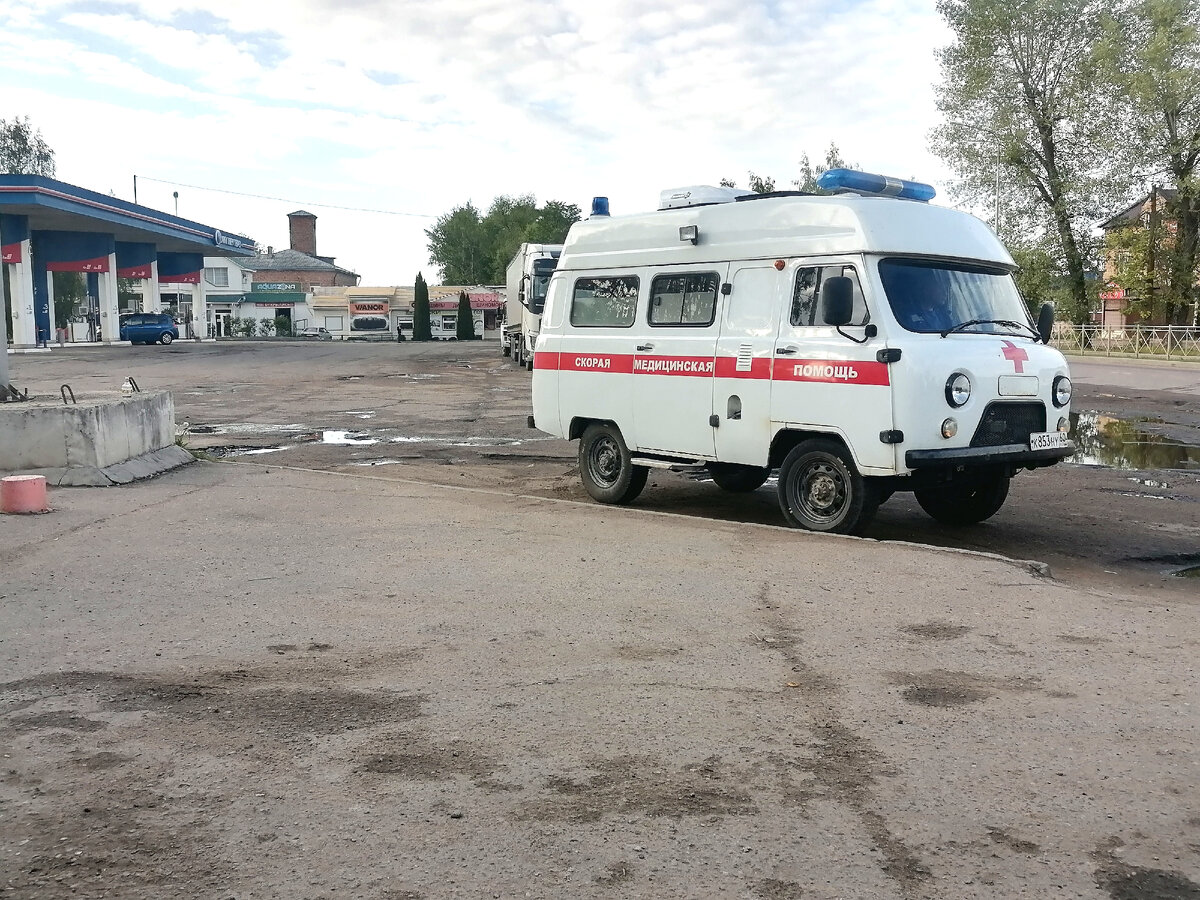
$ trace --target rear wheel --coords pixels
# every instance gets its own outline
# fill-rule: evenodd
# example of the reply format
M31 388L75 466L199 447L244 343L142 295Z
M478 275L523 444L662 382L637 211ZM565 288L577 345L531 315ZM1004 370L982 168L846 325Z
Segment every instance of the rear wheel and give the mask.
M581 479L589 495L601 503L626 504L631 502L643 491L648 475L648 468L632 465L632 458L619 430L615 425L604 423L592 423L584 432L580 442L578 459Z
M941 523L956 526L976 524L990 518L1002 507L1008 495L1010 479L1002 474L967 485L919 489L914 492L916 500L926 513Z
M752 492L764 484L769 475L769 469L760 467L721 463L711 463L707 468L714 482L723 490L736 493Z
M173 335L169 332L163 332L160 336L159 341L164 345L168 345L172 343L173 339Z
M788 453L780 470L778 485L779 503L789 525L819 532L838 533L859 533L869 524L877 507L874 490L858 472L847 450L839 443L826 439L810 439L799 444Z

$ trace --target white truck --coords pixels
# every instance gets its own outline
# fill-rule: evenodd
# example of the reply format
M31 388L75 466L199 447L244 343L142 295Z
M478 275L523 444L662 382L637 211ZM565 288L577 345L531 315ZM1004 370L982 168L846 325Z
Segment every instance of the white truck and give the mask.
M517 364L532 370L534 364L534 351L539 332L543 307L549 282L562 250L562 244L542 244L522 243L507 267L505 321L501 331L501 348L504 355L510 355Z
M947 524L970 525L996 514L1007 497L1011 477L1022 470L1052 465L1075 452L1068 433L1071 384L1065 358L1048 345L1054 310L1046 304L1035 326L1013 280L1014 260L988 226L970 214L928 204L932 187L838 168L822 175L821 186L844 191L831 196L743 194L710 186L664 191L658 212L609 218L605 207L571 228L549 288L533 374L533 426L558 437L579 440L579 468L585 489L598 502L628 504L642 491L650 468L705 467L718 488L755 491L777 470L779 505L788 524L817 531L859 533L893 491L911 491L927 514Z

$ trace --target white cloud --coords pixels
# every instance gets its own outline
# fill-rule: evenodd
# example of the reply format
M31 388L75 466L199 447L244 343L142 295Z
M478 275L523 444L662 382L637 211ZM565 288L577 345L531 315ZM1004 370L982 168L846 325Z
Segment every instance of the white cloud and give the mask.
M319 249L360 270L367 282L409 282L419 267L428 270L423 230L431 220L331 210L321 204L439 214L468 199L485 208L496 194L533 193L587 207L593 194L608 194L617 213L652 208L662 187L745 177L749 168L787 187L804 152L819 161L832 140L848 160L884 173L938 180L944 169L926 151L926 133L937 122L931 85L938 75L933 50L948 38L929 0L781 0L769 3L752 0L615 0L602 4L571 0L444 0L440 4L306 0L247 3L242 0L166 0L85 8L76 0L13 1L0 15L0 86L9 114L30 114L58 152L60 178L129 197L133 174L289 199L278 203L180 187L180 213L278 246L286 243L286 213L301 205L318 214ZM170 209L172 188L146 182L147 196Z

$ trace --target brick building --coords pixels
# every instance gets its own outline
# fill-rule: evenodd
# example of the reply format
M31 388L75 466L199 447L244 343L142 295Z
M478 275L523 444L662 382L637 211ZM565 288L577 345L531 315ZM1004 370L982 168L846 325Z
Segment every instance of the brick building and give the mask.
M286 283L296 284L300 293L310 293L313 287L353 287L359 284L359 275L335 264L335 257L317 256L316 231L316 216L306 211L299 210L288 215L290 248L275 250L272 246L244 264L254 271L253 282Z

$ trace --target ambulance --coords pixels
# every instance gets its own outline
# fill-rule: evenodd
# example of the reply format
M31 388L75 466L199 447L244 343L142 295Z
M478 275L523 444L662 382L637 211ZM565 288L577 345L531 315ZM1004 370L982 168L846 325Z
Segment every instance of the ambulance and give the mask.
M571 227L549 287L534 359L532 426L561 438L577 440L582 485L597 502L629 504L642 492L650 469L704 468L718 487L735 493L757 490L776 471L779 505L789 525L821 532L860 533L892 492L909 490L929 516L953 526L983 522L1003 506L1014 474L1054 464L1076 452L1068 436L1071 383L1065 358L1048 344L1054 310L1047 304L1034 323L1012 277L1016 264L989 226L967 213L928 204L935 191L926 184L834 168L817 182L832 195L779 192L761 195L705 186L663 191L657 212L610 217L606 198L598 198L589 217Z

